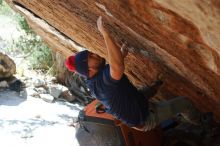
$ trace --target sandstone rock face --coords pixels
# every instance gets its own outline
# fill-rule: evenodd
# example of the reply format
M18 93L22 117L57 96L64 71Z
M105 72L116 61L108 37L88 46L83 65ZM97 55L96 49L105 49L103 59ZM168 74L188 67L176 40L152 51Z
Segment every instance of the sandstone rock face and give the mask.
M99 15L103 16L105 22L112 35L119 44L126 41L129 47L129 54L126 60L126 73L133 83L137 86L145 84L149 84L158 77L162 77L165 82L157 98L172 98L176 96L187 96L203 111L213 111L217 119L220 120L220 92L219 88L220 82L220 2L217 0L204 1L206 0L183 1L169 0L165 1L161 0L120 0L116 1L102 0L63 0L65 1L55 0L51 1L45 0L33 0L29 1L25 0L6 0L12 7L25 15L29 23L45 40L53 50L57 50L65 56L69 55L73 52L77 51L84 47L98 54L103 57L106 57L105 45L102 37L98 31L96 25L96 21Z
M13 60L8 56L7 55L0 52L0 80L5 78L9 78L9 77L13 76L14 73L15 75L16 70L16 66Z

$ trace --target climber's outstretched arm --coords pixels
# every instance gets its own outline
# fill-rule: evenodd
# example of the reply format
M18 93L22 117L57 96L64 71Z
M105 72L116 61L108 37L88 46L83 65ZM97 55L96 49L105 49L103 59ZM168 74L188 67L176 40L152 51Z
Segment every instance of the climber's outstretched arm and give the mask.
M116 80L120 80L124 72L125 67L124 66L124 57L121 51L121 48L118 46L110 35L108 31L104 26L102 21L102 17L100 16L97 21L97 25L99 30L103 36L104 38L107 50L107 54L110 67L110 74L112 78Z

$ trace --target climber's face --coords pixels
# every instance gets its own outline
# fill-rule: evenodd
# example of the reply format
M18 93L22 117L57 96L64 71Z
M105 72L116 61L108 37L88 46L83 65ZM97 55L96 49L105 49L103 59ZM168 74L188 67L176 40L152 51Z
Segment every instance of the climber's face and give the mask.
M96 54L89 52L88 57L88 68L89 78L91 78L96 75L99 71L101 69L105 66L105 59L101 57Z

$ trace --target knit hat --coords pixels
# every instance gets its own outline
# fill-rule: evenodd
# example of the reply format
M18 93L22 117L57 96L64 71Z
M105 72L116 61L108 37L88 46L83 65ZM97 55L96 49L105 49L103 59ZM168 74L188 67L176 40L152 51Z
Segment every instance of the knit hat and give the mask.
M88 78L88 51L86 50L79 52L74 55L69 57L66 59L65 64L69 71L75 72L75 71L82 75L83 75L83 76Z

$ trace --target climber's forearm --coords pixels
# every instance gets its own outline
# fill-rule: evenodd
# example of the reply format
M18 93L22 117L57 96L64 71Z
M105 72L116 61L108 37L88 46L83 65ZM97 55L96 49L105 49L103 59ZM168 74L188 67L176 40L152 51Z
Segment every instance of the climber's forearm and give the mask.
M119 46L117 46L117 45L106 28L104 26L102 21L102 17L100 16L97 20L97 24L99 32L100 31L104 38L107 50L108 61L110 66L110 74L112 78L116 80L120 80L124 72L124 59L121 51Z
M105 42L107 50L108 59L110 67L111 75L113 74L113 77L115 76L114 74L116 74L116 78L114 79L120 79L120 77L124 72L124 57L121 51L119 46L115 43L113 39L109 34L109 33L105 31L103 34L103 35Z

